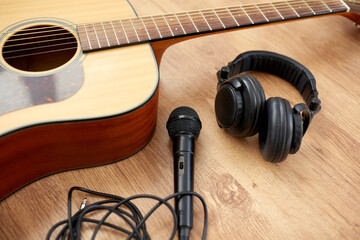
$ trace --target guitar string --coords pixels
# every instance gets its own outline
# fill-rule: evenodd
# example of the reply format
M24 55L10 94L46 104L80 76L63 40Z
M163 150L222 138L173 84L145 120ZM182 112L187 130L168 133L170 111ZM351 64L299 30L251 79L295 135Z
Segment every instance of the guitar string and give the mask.
M29 54L20 55L12 57L8 57L5 59L10 59L15 58L29 56L43 54L48 53L61 51L61 49L56 49L58 50L54 50L48 51L35 53ZM73 49L77 49L77 47L73 47L71 48L66 48L62 49L63 51ZM36 47L36 49L41 48L46 48L54 45L47 45L43 47ZM64 43L67 44L73 44L78 42L70 42L68 43ZM145 35L137 36L140 37L144 37L147 35L143 34ZM62 44L54 44L57 45L64 45ZM140 39L139 38L139 42L142 42L144 41L140 41ZM21 50L14 50L17 51L23 51ZM155 30L155 28L151 29L154 30ZM46 40L49 41L53 41L51 40ZM31 48L29 49L33 49L35 48ZM191 25L190 22L189 25ZM74 37L69 37L72 38ZM103 40L105 39L100 39ZM68 32L67 34L69 34ZM28 48L27 50L29 50ZM11 52L10 50L9 52Z
M207 18L206 14L211 13L216 20L215 10L219 18L232 19L231 14L239 17L240 13L245 14L240 17L246 17L246 13L251 14L255 13L263 18L263 13L266 17L267 14L274 14L280 17L282 16L277 11L282 11L286 9L273 6L268 7L270 8L255 8L255 6L253 10L243 10L239 7L232 7L234 8L238 8L240 9L222 8L217 9L202 11L202 12L207 20L213 20ZM34 28L30 28L22 30L16 32L26 31L29 33L17 34L16 33L16 37L24 35L31 35L39 33L43 33L63 31L65 30L59 26L48 26L50 27ZM159 16L152 17L154 20L159 19L163 19L163 17L168 17L172 18L175 17L181 18L185 17L188 18L188 13L193 20L198 21L195 19L203 19L199 12L191 13L195 11L191 11L189 12L185 12L178 14L166 14ZM290 13L295 13L294 10L305 10L310 12L314 12L312 8L319 7L323 7L323 12L328 12L329 8L321 2L318 6L314 6L314 5L307 7L304 1L303 5L307 8L292 10L288 5L286 8ZM134 18L133 23L139 25L143 25L141 21L148 21L152 22L152 19L144 19L148 17L141 17L139 18ZM47 28L60 28L54 30L34 32L28 32L31 31L41 29L45 29ZM114 22L118 21L117 19L112 21L104 22L100 22L94 23L94 25L104 23ZM129 19L118 20L124 22L129 26L132 24L125 21L130 21ZM27 38L20 38L22 40L29 39L37 37L31 37ZM7 41L16 41L21 40L19 38L12 40ZM110 28L105 28L105 30L113 30ZM58 34L54 34L52 35L46 35L49 36L54 36ZM314 10L321 13L321 10ZM77 24L76 26L81 26L81 24ZM68 34L67 32L62 34ZM82 24L85 25L90 25L88 24ZM194 13L196 15L194 18ZM328 11L324 11L325 9ZM193 14L193 16L190 15ZM149 30L155 30L154 29Z
M18 56L3 58L7 60L9 59L13 59L15 58L26 57L31 56L44 54L63 51L74 49L77 49L77 47L72 47L70 48L66 48L58 49L49 51L34 53L30 54L18 55Z
M47 48L49 47L65 45L77 43L78 42L66 42L68 43L56 44L48 45L41 47L37 47L26 49L20 49L6 52L6 53L13 52L18 52L30 50L43 48ZM30 54L26 54L10 57L5 58L8 59L20 57L35 55L43 54L51 52L55 52L63 50L63 51L71 49L75 49L78 47L74 47L72 48L68 48L60 49L49 51L34 53ZM144 35L140 36L143 37L144 37L148 38ZM52 41L59 40L60 39L56 39ZM151 29L154 30L155 30L155 28ZM221 23L220 20L219 23ZM190 22L189 25L191 25ZM151 30L149 29L148 29L149 31ZM184 33L185 35L185 30ZM68 34L70 33L65 33ZM50 41L52 40L47 40ZM59 35L58 33L57 35ZM73 38L72 36L71 38ZM144 25L145 27L145 24Z
M73 37L68 37L70 38L55 39L51 40L41 41L39 42L57 41L58 40L69 39L73 39ZM40 43L38 42L32 42L30 43L21 44L6 46L9 47L17 46L22 45L29 44ZM52 44L54 45L49 45L42 47L45 48L52 46L58 46L63 44ZM187 24L181 24L186 28L189 26L194 25L189 23ZM21 49L25 51L26 50L38 49L41 47L34 47L36 48ZM18 52L22 50L14 50L12 51L7 51L6 53L14 52ZM149 31L154 30L156 29L154 28L147 28ZM104 27L104 30L113 30L111 29L105 29ZM141 35L141 37L146 37L145 35ZM68 35L71 33L65 33L64 34ZM31 39L35 38L39 38L37 37L32 37ZM19 39L16 39L16 41L19 41ZM56 34L52 35L50 36L56 36L54 35ZM67 44L71 44L69 43L64 43ZM185 32L184 30L184 34L186 34ZM55 35L59 35L61 34L57 34ZM219 23L221 23L220 20ZM180 23L179 26L181 26ZM157 27L156 31L158 29ZM279 13L278 15L280 16ZM72 42L75 43L77 42ZM138 22L137 24L139 24ZM29 37L28 39L30 39ZM21 40L23 40L22 38ZM101 40L103 40L102 38Z
M26 50L22 49L20 49L8 51L5 52L6 54L15 52L26 51L38 49L52 47L65 45L74 44L76 43L77 45L77 41L71 41L73 42L68 42L56 44L52 44L43 46L28 48Z
M145 29L149 31L161 30L165 30L168 26L159 26L151 27L147 27L144 21L143 17L141 18L135 19L138 21L133 21L132 25L136 26L137 31ZM32 37L11 39L6 42L9 42L14 41L18 42L19 41L31 39L36 39L61 35L68 35L71 33L67 32L66 33L54 34ZM168 14L166 15L161 16L164 17L178 17L179 19L179 24L178 24L180 27L185 26L185 28L195 24L185 23L181 23L181 20L184 21L183 16L177 16L174 14L170 15ZM221 25L224 20L224 19L220 21L221 17L224 17L225 15L217 14L219 16L219 20L215 19L216 23L209 21L215 21L212 19L207 19L211 24L211 25L215 24L215 29L220 22ZM16 46L23 45L38 43L43 42L41 41L37 42L33 42L21 44L9 45L3 46L6 47L12 47ZM257 14L263 19L268 20L267 18L272 18L268 15L266 19L261 11L257 10ZM226 18L232 20L232 16L228 13L226 9L222 10L223 9L220 10L225 12ZM274 11L276 9L274 8L271 9L275 12L272 12L272 14L277 14L276 18L280 17L284 18L278 12ZM114 30L110 28L105 28L103 27L104 32L106 35L106 30L110 31ZM26 34L30 35L38 33L46 33L44 32L31 32ZM62 28L57 30L52 30L55 31L65 31ZM235 14L236 17L239 17L237 13L233 12L233 16ZM195 18L191 17L190 21L191 19L197 21ZM125 26L127 27L126 24L125 20L123 20ZM244 17L249 17L245 15L244 15L240 17ZM305 10L311 10L313 9L309 8ZM322 13L330 13L326 11ZM95 34L97 34L96 30L94 30ZM239 22L235 21L233 22L239 24L237 23ZM33 29L27 29L27 31L31 30ZM187 33L183 30L185 35ZM17 34L19 35L15 35L16 37L21 34ZM245 11L248 13L249 15L249 11ZM250 17L248 19L252 21ZM59 39L53 39L55 40L53 41L57 40ZM115 23L116 25L116 21L114 21ZM281 12L281 9L277 9L280 10ZM245 13L244 11L241 12ZM255 18L254 16L251 17ZM88 31L92 32L91 30ZM265 13L268 14L268 12ZM142 22L139 21L142 20ZM54 28L54 26L51 27ZM103 40L105 39L100 39Z
M330 3L334 3L338 4L342 7L344 7L344 5L341 0L301 0L297 1L292 0L294 1L289 1L275 2L269 3L249 4L241 5L224 7L218 8L211 8L207 9L193 10L186 12L179 12L163 14L155 15L151 15L143 16L139 18L136 17L127 19L120 19L114 20L112 21L124 20L145 18L150 17L157 18L161 18L164 16L172 14L174 15L181 14L185 14L193 12L198 12L218 10L222 9L231 8L240 8L253 7L255 11L258 11L256 7L257 6L266 5L271 7L267 8L273 10L271 4L283 5L284 9L279 8L277 7L278 10L282 10L287 9L291 10L291 8L288 3L291 3L291 7L292 6L299 4L301 5L305 3L316 3L320 5L320 7L324 3L328 4ZM82 25L90 25L95 24L100 22L89 22L87 23L71 24L67 24L63 25L64 27L68 26L69 27L74 27ZM28 31L28 29L24 29L22 30L14 31L10 31L0 32L0 34L7 34L17 32ZM55 26L50 26L48 27L44 27L34 28L34 30L41 29L53 28Z
M252 13L261 13L256 6L260 6L263 5L270 6L267 8L262 8L261 11L263 11L270 10L275 12L276 14L276 10L269 4L271 3L261 3L263 4L248 5L228 7L226 8L207 9L201 10L193 10L188 12L170 13L161 15L145 16L138 18L131 18L132 21L133 20L138 20L150 17L155 18L162 18L165 16L175 15L178 16L181 14L185 14L186 16L189 12L190 16L194 11L198 16L200 13L200 11L206 14L206 11L213 12L213 10L218 11L222 11L226 13L227 16L228 14L227 8L231 9L232 8L239 8L240 11L242 11L241 7L242 8L248 7L252 7L254 11L248 10L246 12L251 14ZM287 10L292 11L291 6L296 8L296 4L306 5L304 4L313 2L320 5L316 6L309 6L312 7L317 7L319 6L327 8L326 5L324 5L323 1L313 0L315 1L303 1L296 3L292 5L287 4L290 1L282 2L275 2L271 4L285 4L287 5L283 7L285 8L276 7L277 10ZM92 23L87 23L71 25L63 25L64 27L69 26L78 26L85 25L100 24L100 22L96 22ZM30 30L44 29L57 27L55 26L50 26L48 27L33 28ZM345 7L344 6L339 0L332 0L333 3L338 3L341 7ZM29 31L29 29L23 29L25 30L14 31L14 32ZM121 20L130 20L130 19L119 19L120 22ZM311 11L310 7L304 6L307 8ZM5 33L12 33L10 32L2 32ZM111 20L113 21L117 21L119 20ZM26 33L29 34L34 34L32 33ZM325 3L329 3L331 2L327 2ZM296 10L300 10L302 9L298 9ZM20 35L22 34L17 34Z
M73 49L77 49L78 47L78 42L66 42L68 43L55 44L38 47L29 48L16 50L6 52L6 53L15 52L25 52L31 50L38 49L42 49L51 47L55 46L64 45L76 44L77 45L76 47L64 48L54 50L38 52L27 54L22 54L14 56L6 57L3 58L6 59L10 59L22 57L37 55L45 54L55 52L63 51ZM123 45L124 47L126 44L137 43L145 43L150 41L148 40L141 40L137 42L131 40L131 42L127 43L122 43L117 46ZM104 48L107 47L116 46L118 45L107 45L109 46L104 46ZM139 36L140 38L145 37L145 35L141 35L143 36ZM98 49L102 48L100 45Z
M42 48L46 48L54 46L58 46L73 43L77 43L75 42L66 42L68 43L59 44L55 44L47 45L40 47L26 48L9 51L4 51L4 55L5 54L22 51L32 50ZM69 37L67 38L60 38L48 40L33 42L26 43L20 44L15 44L7 46L4 47L12 47L16 46L27 45L31 44L48 42L55 41L70 39L74 39L74 37ZM192 23L188 23L186 24L182 24L182 25L186 30L190 26L194 27ZM148 34L142 33L142 35L138 35L139 37L144 38L148 40L151 40L146 35ZM147 29L151 34L154 32L151 32L160 28L151 28L147 27ZM110 36L106 36L109 38L113 40L115 40ZM164 26L164 28L162 28L162 30L167 28L167 26ZM104 30L113 30L111 29L105 28ZM98 40L105 40L105 38L101 38ZM50 36L46 35L42 37L48 37ZM66 33L66 35L69 35L71 33ZM32 37L31 39L35 38L39 38L37 37ZM184 34L186 34L185 32L184 30ZM51 36L55 36L54 35L50 35ZM137 32L138 34L140 33L138 32ZM159 34L158 34L159 36L161 35ZM19 41L18 38L17 41ZM58 35L60 34L55 34ZM23 40L25 39L20 39Z
M146 28L146 29L151 31L156 29L156 30L160 28L165 29L168 27L166 26L159 25L157 29L156 26L151 28L152 27L147 27L139 20L144 20L143 18L139 18L134 20L132 24L136 25L136 29L141 30ZM60 35L62 34L53 34L51 35L47 35L32 37L11 39L7 41L7 42L24 40L38 38L48 37ZM225 12L227 19L231 19L232 21L232 17L229 12L225 9L224 10L220 10ZM26 33L29 35L33 35L33 34L50 32L50 31L45 31L41 32L34 32ZM263 19L265 19L264 15L258 10L257 9L257 14ZM195 24L185 23L185 24L180 21L179 22L178 26L186 25L186 24L190 25L190 26ZM271 13L276 15L276 18L281 17L281 15L275 11ZM221 25L221 20L217 20L214 16L214 18L217 23L211 22L211 24L216 24L216 26L219 22ZM55 31L64 31L63 27L60 29L51 31L52 32ZM239 17L240 13L239 11L239 15L237 15L237 13L233 12L233 16L235 14L236 17ZM162 16L171 17L177 17L174 15L173 16L168 14L167 16L165 15ZM247 17L244 11L241 11L244 15L240 17ZM125 23L124 25L126 26L126 24L127 19L122 20L122 22ZM112 28L104 28L104 30L107 30L112 31ZM9 47L16 46L18 45L8 45L4 47ZM66 33L62 33L63 35L67 35L71 33L67 32ZM225 15L219 15L219 18L226 16ZM176 16L180 17L180 20L184 20L185 19L181 19L183 16ZM194 20L197 21L196 18L190 17ZM28 29L24 31L29 31L34 29ZM110 21L116 24L117 21ZM209 22L210 20L214 21L213 19L207 19ZM306 11L311 10L309 7ZM326 11L322 13L330 13ZM50 27L53 28L57 28L54 26ZM22 34L17 34L16 37ZM34 42L29 43L33 45ZM269 13L267 12L266 11L265 15ZM276 10L273 7L272 10ZM272 18L269 15L268 18ZM140 25L140 28L137 27ZM199 17L200 19L203 17ZM100 24L102 23L98 23L96 24ZM251 17L255 18L254 16ZM97 26L92 26L95 27Z

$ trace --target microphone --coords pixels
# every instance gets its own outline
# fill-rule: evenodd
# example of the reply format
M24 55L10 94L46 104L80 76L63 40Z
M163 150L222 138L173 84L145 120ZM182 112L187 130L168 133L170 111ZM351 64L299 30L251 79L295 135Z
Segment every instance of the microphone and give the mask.
M175 193L180 192L193 192L194 180L194 161L193 161L195 149L195 141L199 136L201 128L201 122L196 111L189 107L179 107L172 111L166 124L169 135L173 142L174 170L174 183ZM190 234L193 224L193 205L192 196L187 195L185 196L175 198L175 207L179 220L178 230L179 240L185 240L189 239Z

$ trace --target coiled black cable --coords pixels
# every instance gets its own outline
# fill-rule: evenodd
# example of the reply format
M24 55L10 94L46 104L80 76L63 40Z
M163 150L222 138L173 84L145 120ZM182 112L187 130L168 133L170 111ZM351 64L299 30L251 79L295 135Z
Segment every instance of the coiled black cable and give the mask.
M81 240L81 226L83 222L93 223L97 225L94 231L91 239L94 239L102 226L105 226L111 228L128 235L127 239L143 240L147 240L151 239L146 229L145 223L152 213L163 204L170 210L173 216L174 224L170 239L173 239L176 233L178 226L178 217L173 207L168 202L170 199L187 195L191 195L196 197L202 202L204 213L204 224L202 238L204 240L206 239L208 217L207 208L205 201L198 193L192 192L181 192L170 195L166 198L162 198L152 195L143 194L125 198L110 194L98 192L80 187L73 187L69 190L68 197L68 219L56 223L49 231L46 237L47 240L50 239L55 230L62 226L62 228L56 236L55 240L63 240L67 239L74 240ZM72 193L77 190L88 193L96 196L100 196L109 199L96 202L82 208L72 216L72 212L71 208L72 202ZM158 202L144 217L140 211L130 200L145 198L157 200ZM111 214L115 214L124 220L132 230L132 231L127 230L119 226L117 226L105 221ZM106 210L107 212L100 220L85 218L86 215L99 210ZM125 206L129 211L129 212L119 208ZM112 206L105 206L105 204L115 204Z

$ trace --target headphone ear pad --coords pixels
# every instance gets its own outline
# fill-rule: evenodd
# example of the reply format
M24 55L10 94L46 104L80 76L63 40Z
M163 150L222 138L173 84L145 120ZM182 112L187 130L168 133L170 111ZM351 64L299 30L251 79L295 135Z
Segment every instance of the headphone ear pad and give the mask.
M266 100L264 91L261 85L258 80L254 77L250 75L241 74L237 76L242 87L240 89L243 101L243 112L241 120L235 125L236 131L236 135L240 137L245 137L252 136L258 133L260 128L262 116L264 111L265 107Z
M240 137L245 137L252 136L258 133L259 130L263 112L265 107L265 94L262 87L256 78L252 76L243 74L237 74L227 80L219 86L215 101L215 112L219 126L226 129L231 134Z
M301 143L303 135L303 124L302 119L300 113L294 113L293 116L294 125L293 138L290 151L290 154L294 154L299 150Z
M269 98L266 103L264 118L259 133L259 142L261 154L263 158L267 161L275 163L285 160L290 151L292 143L293 137L293 113L290 104L287 100L277 97L275 98Z

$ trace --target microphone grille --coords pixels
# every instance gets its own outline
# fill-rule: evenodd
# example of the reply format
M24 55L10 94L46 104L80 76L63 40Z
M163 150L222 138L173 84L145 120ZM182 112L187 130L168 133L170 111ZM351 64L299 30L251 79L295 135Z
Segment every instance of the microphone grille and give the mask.
M199 136L201 128L201 122L198 115L195 110L189 107L182 106L177 108L172 111L170 115L166 125L167 125L168 133L171 139L175 134L177 134L183 132L189 133L193 135L197 138Z

